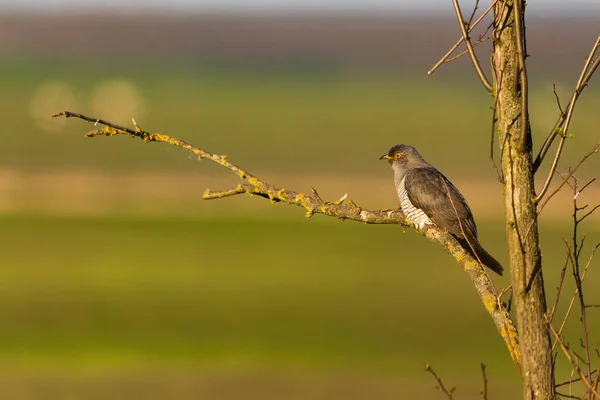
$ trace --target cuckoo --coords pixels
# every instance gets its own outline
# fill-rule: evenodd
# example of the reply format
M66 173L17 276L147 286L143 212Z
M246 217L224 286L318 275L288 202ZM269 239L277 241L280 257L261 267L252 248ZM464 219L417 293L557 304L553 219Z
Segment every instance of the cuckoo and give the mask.
M401 207L408 220L421 230L427 225L434 225L439 228L444 229L454 237L468 253L481 263L502 276L503 268L479 243L477 229L472 212L463 196L459 191L445 176L429 163L425 161L415 148L408 145L400 144L391 148L388 153L382 156L380 160L388 160L394 172L394 180Z

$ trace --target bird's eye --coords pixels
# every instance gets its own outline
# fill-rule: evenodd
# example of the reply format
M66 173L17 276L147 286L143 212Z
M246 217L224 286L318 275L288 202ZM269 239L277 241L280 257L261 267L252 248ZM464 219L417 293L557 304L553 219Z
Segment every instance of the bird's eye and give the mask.
M399 152L398 152L394 154L394 158L397 159L399 159L401 157L401 153Z

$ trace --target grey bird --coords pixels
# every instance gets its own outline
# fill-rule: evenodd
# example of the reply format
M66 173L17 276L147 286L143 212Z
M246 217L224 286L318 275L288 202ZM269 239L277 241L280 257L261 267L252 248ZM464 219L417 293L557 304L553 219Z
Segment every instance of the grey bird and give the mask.
M440 172L430 164L426 162L414 147L407 145L401 144L393 147L379 160L388 160L394 172L394 180L401 207L408 220L422 230L426 225L433 225L446 230L455 238L468 253L481 263L502 276L503 268L479 243L477 229L472 212L463 196L455 186Z

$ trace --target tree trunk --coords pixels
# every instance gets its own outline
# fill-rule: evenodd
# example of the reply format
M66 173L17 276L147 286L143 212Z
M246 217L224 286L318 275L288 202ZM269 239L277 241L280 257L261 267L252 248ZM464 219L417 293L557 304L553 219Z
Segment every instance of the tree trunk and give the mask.
M494 72L493 93L496 99L496 113L504 186L505 211L507 240L510 257L510 271L521 352L521 365L523 380L524 400L545 400L554 399L554 387L550 337L545 321L546 306L539 245L536 206L533 201L535 191L533 177L531 140L526 105L527 86L524 66L525 60L520 61L520 51L518 42L521 24L517 22L522 13L521 1L497 1L494 11L494 23L492 65ZM515 7L521 7L521 12L515 15Z

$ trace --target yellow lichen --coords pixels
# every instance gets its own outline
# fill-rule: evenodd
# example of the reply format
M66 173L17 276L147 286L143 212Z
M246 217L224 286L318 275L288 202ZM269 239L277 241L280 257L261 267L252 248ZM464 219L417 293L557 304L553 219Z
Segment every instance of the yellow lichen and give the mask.
M496 309L497 303L496 299L492 296L488 295L483 297L483 302L485 307L489 314L490 313L491 313Z
M464 263L464 267L465 271L470 270L468 269L476 268L478 267L478 263L474 261L468 261Z
M517 338L517 334L516 330L512 326L507 323L501 328L500 333L503 339L508 342L508 349L515 363L519 364L520 358L520 352L518 346Z
M258 179L253 177L249 177L247 180L251 185L256 186L258 185ZM243 178L246 174L243 170L242 172L241 170L240 175Z
M168 142L168 143L173 145L177 145L177 144L170 136L162 134L151 134L147 136L149 137L149 139L160 142Z

